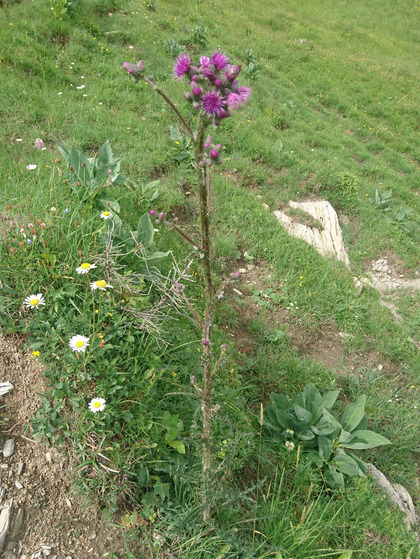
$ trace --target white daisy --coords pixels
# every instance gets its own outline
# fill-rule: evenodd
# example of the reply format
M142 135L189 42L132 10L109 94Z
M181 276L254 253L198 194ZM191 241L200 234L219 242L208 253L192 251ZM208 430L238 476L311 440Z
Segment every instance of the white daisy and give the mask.
M85 274L89 272L92 269L96 268L96 265L88 263L89 262L85 262L80 265L82 266L77 267L76 270L78 274Z
M94 413L99 412L104 410L106 404L106 400L102 398L93 398L89 404L89 408L92 413Z
M37 166L36 164L30 164L26 166L26 169L29 170L34 170L38 167Z
M30 308L36 308L41 305L45 305L45 303L44 298L42 294L37 294L35 295L31 295L26 298L25 297L24 303L23 303L25 307Z
M107 283L105 280L99 280L91 283L91 288L93 291L98 289L102 291L106 291L107 288L112 288L112 286L108 284Z
M80 335L74 335L69 341L69 345L72 350L76 352L85 352L86 349L89 344L90 340L90 338Z
M107 220L112 218L112 212L106 210L102 212L100 216L101 218Z

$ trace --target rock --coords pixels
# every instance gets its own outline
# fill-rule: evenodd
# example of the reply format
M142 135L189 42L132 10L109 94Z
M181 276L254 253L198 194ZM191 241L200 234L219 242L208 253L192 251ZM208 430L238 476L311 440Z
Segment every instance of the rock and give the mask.
M24 464L23 462L19 462L17 473L17 474L19 477L22 473L23 472Z
M19 533L23 523L23 516L24 518L23 510L24 509L20 508L16 510L10 536L12 539L16 539Z
M16 488L20 490L23 489L23 485L18 481L15 481L15 484Z
M406 515L404 520L407 530L409 530L418 524L419 520L417 517L416 512L411 497L405 488L398 484L391 484L382 472L370 463L366 463L365 466L367 471L377 482L380 486L388 495L393 504L399 507Z
M14 551L9 550L8 552L7 550L4 556L4 559L17 559L17 556L12 552Z
M51 463L52 460L51 453L48 452L45 454L47 462L50 463Z
M3 454L5 458L7 458L13 455L14 451L15 444L15 440L13 439L7 439L5 443L3 449Z
M274 211L274 214L280 223L291 235L304 240L313 246L322 254L329 257L334 257L338 260L344 262L345 266L350 266L350 262L343 239L342 234L337 215L334 209L328 201L310 202L301 203L289 201L289 206L295 209L298 209L310 215L322 224L323 230L321 231L316 227L312 227L299 223L294 222L288 215L280 211Z
M353 277L353 283L357 292L357 293L359 296L362 292L363 288L363 284L357 277Z
M0 396L1 396L8 393L8 392L14 388L14 386L12 383L8 382L4 382L0 383Z
M8 542L6 548L7 551L13 551L14 547L15 549L16 543L12 540Z
M12 514L13 512L13 499L11 499L10 503L1 511L0 516L0 551L2 550L8 533Z
M65 500L68 507L71 508L72 506L72 504L70 500L66 497Z

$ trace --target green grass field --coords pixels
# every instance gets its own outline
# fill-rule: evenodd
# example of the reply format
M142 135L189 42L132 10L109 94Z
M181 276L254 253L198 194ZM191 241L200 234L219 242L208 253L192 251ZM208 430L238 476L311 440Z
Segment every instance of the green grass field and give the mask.
M392 509L370 479L356 478L338 492L326 491L319 474L294 451L290 454L259 425L260 405L266 406L271 391L294 396L311 381L322 391L340 389L338 409L366 393L369 427L391 440L392 445L359 452L362 459L376 464L393 482L402 483L419 504L419 291L400 290L385 297L401 318L399 322L375 289L366 286L358 296L352 278L368 275L372 261L385 257L405 279L418 279L420 252L418 105L419 53L419 6L415 1L391 0L249 2L160 0L156 3L115 0L82 0L64 14L65 0L26 2L2 1L0 42L1 114L0 145L0 326L3 333L28 333L26 344L46 365L46 376L54 385L33 425L54 444L71 442L81 465L92 459L82 444L89 432L106 435L115 447L109 455L116 469L128 472L128 482L99 474L78 482L78 489L85 494L109 492L120 506L119 514L136 512L145 519L145 528L127 531L127 542L140 537L157 559L169 549L182 558L304 559L338 557L388 559L418 558L418 544L403 527L400 512ZM134 229L141 215L153 207L193 237L198 231L195 174L190 147L172 137L169 127L178 125L168 107L145 83L134 84L122 70L123 62L141 60L190 121L195 115L182 97L189 84L171 78L174 56L186 50L196 57L221 49L227 53L234 64L242 64L241 83L253 87L252 101L212 133L223 146L223 165L212 169L212 226L215 288L221 288L230 272L255 264L234 286L245 295L239 299L229 287L216 308L214 334L217 343L229 343L231 359L223 366L215 386L215 401L221 401L222 413L215 425L214 442L219 488L215 493L216 512L210 527L200 524L197 401L172 394L190 392L190 377L200 362L200 337L185 317L164 324L161 334L144 335L132 317L149 310L159 298L159 290L149 291L140 269L103 298L89 293L87 276L74 274L81 261L104 262L106 224L99 216L107 202L72 184L57 144L75 147L91 159L108 139L126 182L101 191L118 202L119 217ZM264 204L274 211L290 200L328 199L338 212L352 268L322 257L307 244L288 235ZM155 250L172 251L180 266L191 248L169 225L160 225L155 237ZM91 348L82 366L66 346L66 337L93 331ZM95 422L84 407L92 395L107 397L109 413ZM201 309L201 270L196 258L190 269L192 301ZM22 308L22 301L31 294L43 293L47 305L36 314ZM151 205L139 187L157 180L159 196ZM99 352L96 337L104 332L106 344ZM35 138L43 138L46 150L36 149ZM168 258L160 264L161 273L169 273ZM391 190L386 205L377 203ZM163 537L152 539L155 528Z

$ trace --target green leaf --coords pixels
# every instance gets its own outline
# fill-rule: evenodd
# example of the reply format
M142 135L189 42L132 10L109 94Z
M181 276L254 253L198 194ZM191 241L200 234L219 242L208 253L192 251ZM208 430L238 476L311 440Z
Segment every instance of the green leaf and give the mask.
M80 152L73 145L70 150L69 155L68 164L73 167L73 171L76 175L79 181L85 184L89 184L93 177L92 168L90 163L88 159Z
M114 162L113 158L113 154L109 141L107 140L99 150L98 166L106 166L113 163Z
M317 440L318 444L318 448L319 454L323 460L328 461L331 455L333 441L331 437L318 435Z
M312 413L297 404L293 404L290 409L293 410L298 420L301 421L308 423L311 421L312 417Z
M154 492L154 494L160 496L164 501L166 497L169 497L169 491L170 487L168 483L160 483L160 482L155 484L153 488Z
M342 447L354 449L368 449L383 445L391 444L391 441L390 441L381 435L372 431L366 430L357 430L352 433L354 437L351 441L341 444Z
M176 441L169 441L168 440L167 445L174 449L179 453L181 454L185 454L186 450L185 451L185 446L183 442L175 440Z
M268 405L266 411L266 412L273 425L279 425L282 429L289 428L291 424L290 416L284 409L280 409L273 405Z
M318 435L328 435L339 429L341 430L341 425L332 415L327 409L323 408L322 413L322 417L316 425L311 426L311 430Z
M351 432L356 428L362 419L364 415L364 411L366 402L366 395L361 395L354 403L350 404L345 408L342 419L342 426L344 430Z
M351 551L346 551L340 555L337 559L351 559L353 552Z
M102 206L103 207L107 209L110 208L115 212L119 213L120 211L120 206L118 202L113 198L102 198L98 201Z
M145 248L149 248L152 245L154 236L154 227L151 219L148 214L144 214L140 219L138 225L137 231L138 235L138 241L142 243Z
M304 404L305 408L313 413L315 409L315 404L321 399L321 395L315 386L311 382L305 386L303 393Z
M336 455L334 462L334 466L341 472L351 477L354 476L364 476L364 474L355 460L344 452Z
M363 477L366 475L366 468L364 462L359 458L352 453L346 452L347 455L352 457L353 459L358 465L360 469L363 474L362 478Z
M330 464L329 467L329 472L334 482L337 486L343 487L344 485L344 478L342 473L338 471L337 470L334 466Z
M284 395L280 394L271 393L270 397L270 401L278 408L287 409L289 404L289 401Z
M356 427L354 430L366 430L368 423L368 419L366 414L364 414L364 415L360 422Z
M343 430L342 430L339 437L339 443L341 443L348 442L354 438L354 437L350 432Z
M323 407L330 412L333 407L340 391L330 391L320 398L316 403L315 408L313 411L313 415L312 424L316 424L323 415Z

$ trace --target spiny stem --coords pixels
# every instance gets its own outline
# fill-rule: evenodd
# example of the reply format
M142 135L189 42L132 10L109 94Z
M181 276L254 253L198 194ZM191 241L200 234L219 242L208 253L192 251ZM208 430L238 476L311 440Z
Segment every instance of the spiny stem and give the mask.
M149 77L145 78L145 82L151 86L168 104L173 110L176 114L181 122L186 132L189 134L193 141L197 140L196 139L195 135L191 128L178 109L164 92L153 80L153 79Z

